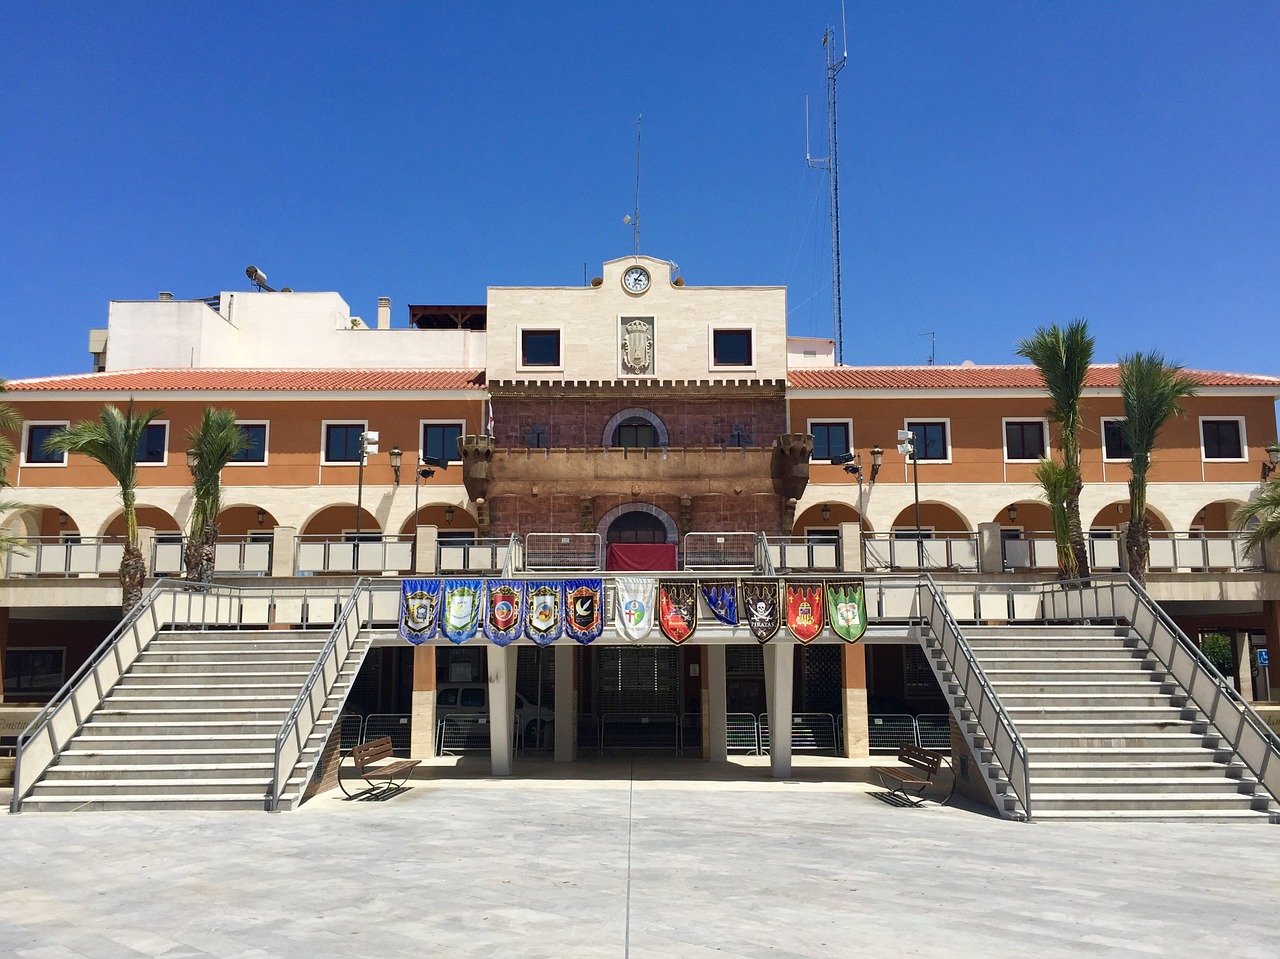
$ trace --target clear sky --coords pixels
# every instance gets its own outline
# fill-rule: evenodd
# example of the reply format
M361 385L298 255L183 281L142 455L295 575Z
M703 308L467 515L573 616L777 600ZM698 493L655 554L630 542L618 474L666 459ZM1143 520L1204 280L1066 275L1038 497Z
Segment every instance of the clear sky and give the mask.
M839 1L419 3L198 4L6 3L0 10L0 227L0 312L5 332L0 374L9 378L87 369L86 330L105 325L108 299L200 296L248 287L243 267L256 263L276 286L338 291L368 320L379 294L392 297L395 325L406 323L406 303L483 303L486 285L578 283L630 249L636 112L644 111L641 251L677 261L689 284L787 284L792 334L830 335L829 235L823 174L804 167L803 96L822 134L823 25L839 21ZM1191 366L1280 373L1280 2L850 3L849 58L840 87L846 358L849 363L922 363L936 331L938 362L1010 362L1015 341L1039 324L1088 317L1099 339L1099 359L1153 346Z

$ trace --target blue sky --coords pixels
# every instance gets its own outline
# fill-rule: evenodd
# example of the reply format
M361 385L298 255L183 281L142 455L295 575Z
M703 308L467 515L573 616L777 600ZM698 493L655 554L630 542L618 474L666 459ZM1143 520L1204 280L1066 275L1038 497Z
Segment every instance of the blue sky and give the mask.
M803 96L821 131L824 23L839 19L839 2L423 3L392 4L6 4L0 12L6 51L0 62L0 225L0 302L7 342L0 373L8 378L87 369L86 330L105 324L108 299L197 296L245 288L244 265L256 263L276 285L341 291L357 314L372 317L377 295L392 296L397 326L408 302L483 302L485 285L575 283L630 247L635 115L644 111L642 251L676 260L690 284L788 284L792 333L830 336L829 242L823 175L804 167ZM1099 359L1153 346L1192 366L1280 373L1280 3L984 3L886 2L849 5L849 63L840 80L846 360L852 363L921 363L936 331L938 362L1010 362L1015 341L1041 323L1088 317L1099 339Z

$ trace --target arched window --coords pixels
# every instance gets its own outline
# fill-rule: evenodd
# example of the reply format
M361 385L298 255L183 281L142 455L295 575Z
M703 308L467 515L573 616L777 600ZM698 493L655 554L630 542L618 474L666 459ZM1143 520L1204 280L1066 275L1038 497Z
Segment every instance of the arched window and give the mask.
M611 443L613 447L634 448L651 448L659 445L657 431L651 422L639 416L633 416L624 420L615 428Z
M611 544L615 543L632 544L640 543L649 544L664 544L668 542L668 531L661 518L642 510L634 510L618 516L609 526L606 535L606 541Z

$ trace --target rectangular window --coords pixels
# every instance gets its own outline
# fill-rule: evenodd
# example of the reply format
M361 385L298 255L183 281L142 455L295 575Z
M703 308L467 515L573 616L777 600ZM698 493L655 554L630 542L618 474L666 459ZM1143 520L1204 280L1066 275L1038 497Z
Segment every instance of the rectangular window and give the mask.
M921 462L930 461L946 461L950 459L948 436L948 425L946 421L907 421L906 428L914 434L916 459Z
M5 696L29 696L54 693L63 685L65 651L62 647L33 649L7 649L4 655L4 679L3 690Z
M848 454L851 448L850 437L850 423L846 421L809 421L809 431L814 438L812 461L830 461L832 458Z
M267 423L236 423L248 438L248 446L231 458L230 462L237 464L265 464L267 456Z
M561 364L561 339L559 330L521 330L521 367L559 368Z
M464 424L460 422L452 423L423 423L422 428L422 442L421 449L423 457L435 459L442 464L461 462L458 442L464 431Z
M1240 461L1245 459L1245 451L1243 433L1243 420L1238 418L1222 418L1220 419L1201 419L1203 455L1205 460L1231 460Z
M752 331L748 329L717 329L712 331L712 361L714 367L750 367L754 365L753 354Z
M1007 461L1037 461L1045 456L1047 446L1044 422L1040 420L1006 420L1004 424L1005 432L1005 456Z
M1104 459L1118 461L1132 460L1132 451L1123 429L1123 418L1103 419L1103 437Z
M68 426L67 422L57 423L31 423L26 426L23 465L66 465L66 452L49 452L45 450L45 443L53 434Z
M324 429L324 462L331 464L358 464L360 460L360 436L367 428L367 424L363 422L355 423L326 423Z
M140 439L136 456L136 463L140 464L159 465L165 464L167 456L167 444L168 422L152 422L146 426Z
M525 444L527 448L549 448L549 431L546 426L538 425L534 425L529 427L525 433Z

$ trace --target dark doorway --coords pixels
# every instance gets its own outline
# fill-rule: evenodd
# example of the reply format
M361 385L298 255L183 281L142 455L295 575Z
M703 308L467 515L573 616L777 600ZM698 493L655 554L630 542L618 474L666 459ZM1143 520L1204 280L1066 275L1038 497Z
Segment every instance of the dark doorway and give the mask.
M619 516L609 527L606 534L607 544L665 544L669 542L666 526L658 517L646 512L635 510Z

